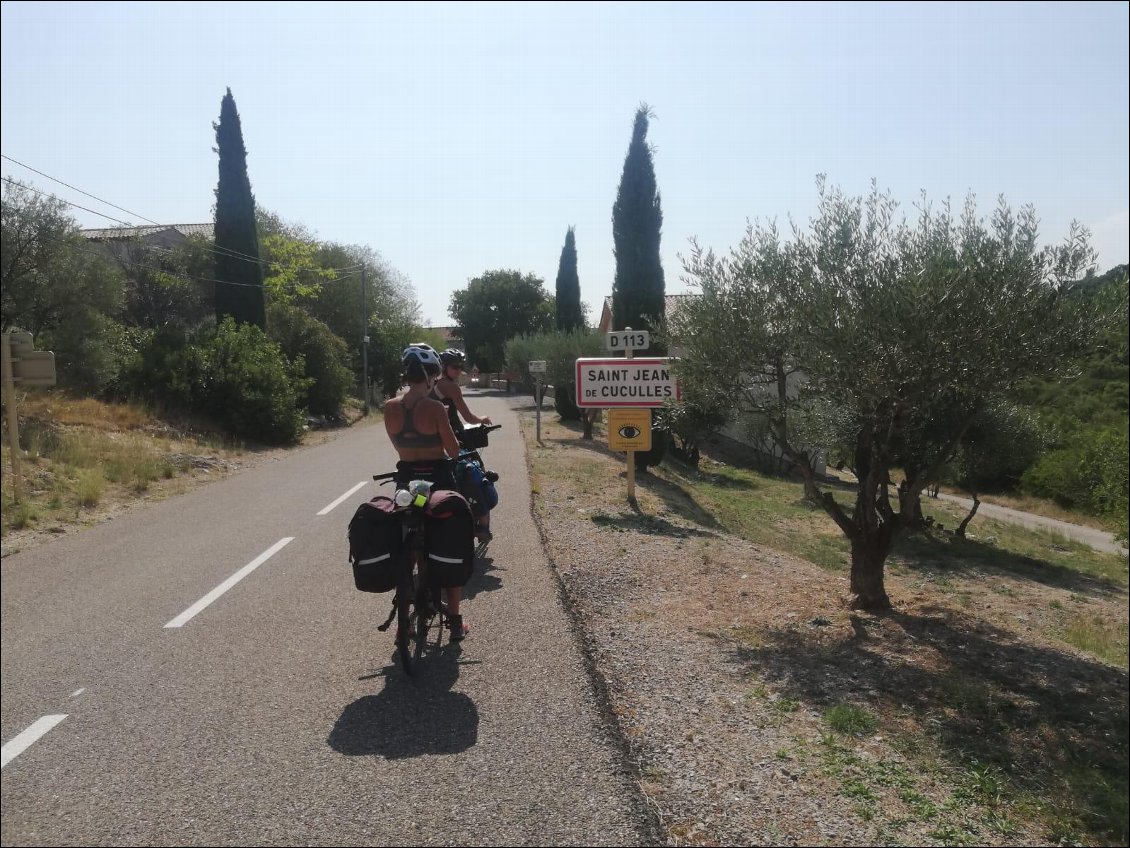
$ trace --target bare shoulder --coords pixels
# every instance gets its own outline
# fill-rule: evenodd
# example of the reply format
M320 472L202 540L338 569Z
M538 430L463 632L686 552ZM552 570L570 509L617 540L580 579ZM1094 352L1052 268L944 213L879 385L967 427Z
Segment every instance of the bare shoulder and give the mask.
M421 407L427 410L427 414L437 415L446 417L446 408L442 402L432 397L427 397L421 403Z
M403 405L401 397L397 397L386 400L382 407L384 417L387 422L391 420L398 420L403 418Z

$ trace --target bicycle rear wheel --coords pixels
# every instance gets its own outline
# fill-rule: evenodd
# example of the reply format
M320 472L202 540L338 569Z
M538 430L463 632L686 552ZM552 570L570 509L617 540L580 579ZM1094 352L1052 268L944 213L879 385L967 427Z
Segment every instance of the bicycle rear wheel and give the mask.
M417 596L416 645L415 656L418 660L429 648L429 640L435 635L435 648L439 647L442 641L442 627L443 617L439 601L433 589L420 589Z
M415 670L413 664L412 646L415 641L412 637L416 617L416 611L414 601L414 588L409 580L399 586L396 591L397 619L397 627L396 644L398 656L406 674L414 677Z

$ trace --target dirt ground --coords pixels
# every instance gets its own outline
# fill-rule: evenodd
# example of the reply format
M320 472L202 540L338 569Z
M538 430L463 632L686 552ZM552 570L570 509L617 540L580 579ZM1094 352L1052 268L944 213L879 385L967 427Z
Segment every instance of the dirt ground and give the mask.
M945 555L891 563L886 586L896 608L879 616L846 610L847 574L823 570L807 561L735 538L685 503L694 496L660 475L639 478L637 510L626 504L622 457L543 417L541 446L525 427L535 491L535 515L621 729L670 844L1126 844L1127 672L1072 646L1057 635L1081 614L1125 634L1128 615L1126 585L1027 560L992 569L972 569ZM832 732L845 709L863 717L856 732Z

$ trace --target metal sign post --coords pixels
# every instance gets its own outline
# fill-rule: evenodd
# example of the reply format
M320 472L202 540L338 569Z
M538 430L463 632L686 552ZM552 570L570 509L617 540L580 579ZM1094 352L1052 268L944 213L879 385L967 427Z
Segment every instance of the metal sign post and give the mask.
M12 470L14 499L17 503L22 500L22 485L19 461L18 417L16 409L12 363L12 340L10 334L3 334L2 351L2 378L3 400L6 411L10 448L10 454Z
M629 503L634 503L635 499L635 474L634 459L635 451L630 448L627 452L627 495ZM630 360L633 358L633 347L627 347L625 351L625 359Z
M0 355L3 400L6 410L10 444L10 453L13 477L13 491L16 502L22 500L22 480L19 463L20 455L17 406L15 385L56 385L54 353L34 350L32 334L24 332L3 333Z
M547 372L547 363L544 359L535 361L529 361L529 370L534 379L535 387L536 413L536 437L538 442L541 443L541 423L542 389L541 376Z

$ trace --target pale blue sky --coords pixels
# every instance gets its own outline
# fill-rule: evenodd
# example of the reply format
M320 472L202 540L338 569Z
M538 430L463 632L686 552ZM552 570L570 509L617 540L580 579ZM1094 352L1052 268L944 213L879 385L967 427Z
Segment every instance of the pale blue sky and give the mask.
M935 201L975 191L986 216L1001 193L1014 205L1035 204L1045 242L1060 241L1073 217L1092 228L1101 270L1129 260L1128 3L762 4L745 3L443 4L3 2L2 9L2 153L147 218L170 223L209 222L217 171L212 125L228 85L240 110L256 202L329 240L370 245L414 283L426 323L447 324L450 293L487 269L514 268L541 276L551 292L567 227L575 224L582 295L595 319L613 278L611 214L636 107L645 100L657 114L650 131L664 215L662 250L669 294L685 290L679 259L691 236L722 253L738 242L749 219L806 220L815 208L817 172L851 193L865 193L873 176L909 210L923 188ZM127 217L3 160L3 173L117 217ZM113 226L105 218L75 211L83 226Z

